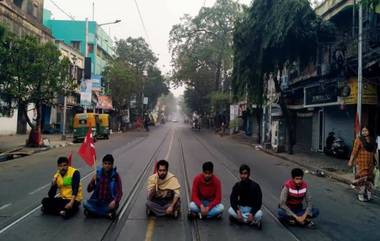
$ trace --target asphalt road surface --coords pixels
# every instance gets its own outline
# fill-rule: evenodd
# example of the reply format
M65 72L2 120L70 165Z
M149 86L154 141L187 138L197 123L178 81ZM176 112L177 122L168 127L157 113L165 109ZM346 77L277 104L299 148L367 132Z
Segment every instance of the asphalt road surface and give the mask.
M66 155L71 151L76 152L79 145L54 150L7 162L0 163L0 241L30 241L34 240L45 241L89 240L150 241L211 241L232 240L236 241L257 240L306 240L310 241L323 240L380 240L380 203L379 198L370 203L361 203L356 200L353 192L347 185L339 183L327 178L321 178L306 174L305 178L311 187L314 206L320 208L321 214L316 220L316 230L284 226L277 221L276 212L282 183L289 178L290 170L296 166L290 163L256 150L225 137L220 137L206 130L192 131L190 127L181 123L169 123L152 129L148 132L133 132L113 137L109 140L96 142L97 155L99 160L107 153L113 153L117 167L122 179L124 196L122 200L118 219L113 222L107 219L85 218L82 208L76 216L68 220L64 220L60 217L44 215L40 212L40 201L47 193L51 179L55 171L57 156ZM179 178L181 185L181 214L180 219L147 217L145 213L146 187L147 177L152 174L154 161L166 158L170 164L169 170ZM263 192L263 230L258 230L249 226L231 225L228 220L229 197L232 187L237 180L239 166L244 163L250 165L253 179L259 183ZM214 172L222 181L222 191L225 211L222 220L187 220L187 211L192 180L201 170L201 164L206 161L214 161ZM82 186L86 187L94 171L85 165L75 154L73 165L81 171ZM85 193L85 199L91 194Z

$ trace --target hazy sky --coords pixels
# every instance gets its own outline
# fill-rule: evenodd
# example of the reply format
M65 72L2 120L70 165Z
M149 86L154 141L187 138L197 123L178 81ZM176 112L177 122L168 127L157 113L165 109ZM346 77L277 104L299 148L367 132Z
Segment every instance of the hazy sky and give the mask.
M104 26L105 31L111 33L112 38L144 37L147 41L147 38L140 20L134 0L45 0L45 8L49 9L53 14L53 18L58 19L69 19L66 15L59 10L53 3L55 3L67 13L72 16L77 20L84 20L87 16L91 21L92 17L92 8L94 2L95 4L95 19L99 24L113 21L120 18L122 22L114 25ZM152 50L154 51L159 59L158 63L158 67L165 73L170 70L170 55L168 48L169 33L173 25L179 23L181 17L185 14L196 15L202 6L212 6L216 0L137 0L149 38ZM241 3L250 4L251 0L237 0Z

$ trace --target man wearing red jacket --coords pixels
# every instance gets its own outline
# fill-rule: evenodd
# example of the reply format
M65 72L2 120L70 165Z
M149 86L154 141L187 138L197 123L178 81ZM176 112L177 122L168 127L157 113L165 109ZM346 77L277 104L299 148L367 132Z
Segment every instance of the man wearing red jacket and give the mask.
M213 174L213 167L214 167L212 162L205 162L202 167L203 172L199 174L194 178L192 190L192 201L189 205L189 218L194 218L198 216L200 218L221 218L224 208L223 204L221 204L221 183L218 177Z

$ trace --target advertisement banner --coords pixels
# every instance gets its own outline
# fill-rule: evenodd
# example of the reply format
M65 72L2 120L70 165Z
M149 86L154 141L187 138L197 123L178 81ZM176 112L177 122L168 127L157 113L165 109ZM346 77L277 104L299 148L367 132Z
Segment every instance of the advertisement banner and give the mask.
M375 85L363 82L363 86L362 90L363 90L362 100L362 104L377 104L377 90ZM348 85L350 89L350 93L349 96L343 98L344 104L357 104L358 87L357 80L356 78L352 78L348 81Z
M90 79L84 79L86 80L82 80L80 86L80 105L83 106L91 106L92 90L92 80Z
M92 90L97 91L101 91L101 76L99 75L93 75L91 76L92 82Z

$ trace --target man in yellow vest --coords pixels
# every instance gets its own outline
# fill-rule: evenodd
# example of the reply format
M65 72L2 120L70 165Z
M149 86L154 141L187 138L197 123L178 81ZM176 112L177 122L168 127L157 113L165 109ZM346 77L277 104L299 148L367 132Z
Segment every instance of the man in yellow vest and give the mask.
M52 184L48 193L48 197L42 200L42 207L41 209L43 213L51 214L60 215L65 218L68 218L74 215L78 210L81 202L83 198L82 187L80 183L80 175L79 171L69 165L69 160L65 157L59 157L57 161L58 169L53 179ZM58 191L58 196L56 197L57 189Z

